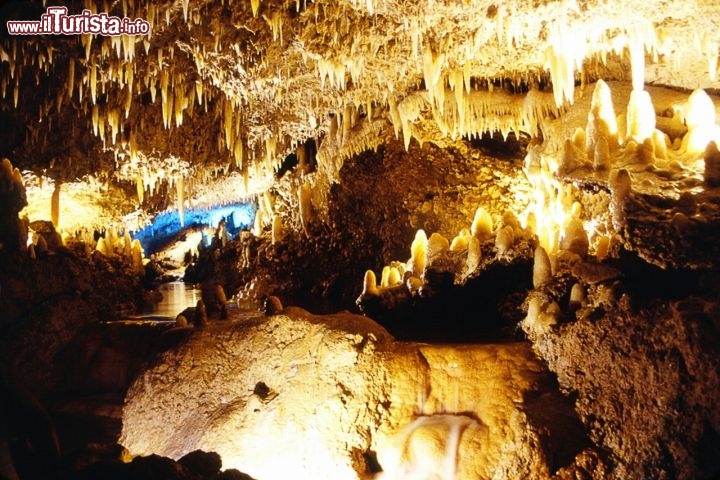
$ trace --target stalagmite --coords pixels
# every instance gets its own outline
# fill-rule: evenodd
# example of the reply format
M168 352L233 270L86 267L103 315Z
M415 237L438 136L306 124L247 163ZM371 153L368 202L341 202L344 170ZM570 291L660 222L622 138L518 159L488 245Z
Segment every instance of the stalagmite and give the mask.
M611 151L617 146L618 138L618 130L616 117L614 110L610 88L603 80L598 80L593 91L590 110L588 114L588 120L586 125L585 142L586 149L588 156L592 158L596 148L595 146L601 137L604 137Z
M132 259L132 240L129 231L125 230L123 237L123 255Z
M595 254L596 258L600 261L607 257L609 253L610 243L610 238L606 235L600 235L597 239L595 250Z
M408 263L409 270L418 278L422 278L427 265L428 255L428 239L424 230L420 229L416 233L415 237L411 245L411 257Z
M105 238L101 237L100 237L97 242L96 246L96 250L107 257L110 253L106 243Z
M466 228L461 230L457 236L452 239L449 249L452 252L457 252L468 249L469 240L472 236L472 235L469 229Z
M580 283L576 283L572 285L569 301L570 306L575 308L579 308L584 303L586 299L586 295L584 287Z
M537 322L538 319L541 312L541 307L540 302L537 297L532 297L528 302L528 308L526 317L523 321L526 326L534 326Z
M471 234L479 240L485 240L492 237L493 229L493 225L492 218L485 208L481 206L477 208L473 220L471 227Z
M436 232L435 232L428 238L428 259L432 259L437 256L445 252L449 249L449 241L442 235Z
M648 92L644 90L632 90L627 109L627 136L633 139L639 143L652 136L656 123L656 117L651 98Z
M535 249L534 255L533 274L533 285L535 289L549 282L552 278L552 272L550 259L547 253L543 247L539 246Z
M468 242L466 264L466 274L469 275L473 273L477 269L480 264L482 257L481 246L480 241L476 236L471 236Z
M584 166L585 165L584 156L581 150L576 145L572 139L567 139L566 138L562 156L562 160L557 171L562 175L568 174Z
M383 268L381 275L380 287L383 288L388 287L389 285L390 266L385 265Z
M56 229L57 229L59 225L60 211L60 201L61 185L60 181L56 180L53 192L51 198L51 220Z
M366 270L363 283L363 288L362 295L378 295L379 291L377 287L377 282L375 274L372 270Z
M393 286L400 285L402 282L402 278L403 276L400 271L396 266L391 265L390 268L388 278L388 286L392 287Z
M509 225L507 225L502 228L498 230L495 240L495 245L498 257L506 255L515 242L515 234L513 228Z
M652 137L645 139L638 147L636 153L636 162L647 165L653 165L655 161L655 145L654 141Z
M684 108L685 120L688 130L682 142L683 150L692 155L702 153L711 140L720 141L720 132L718 127L715 123L716 119L715 107L713 102L704 90L696 89L689 97ZM694 161L695 157L690 157L690 160Z
M593 168L596 170L608 170L611 166L611 162L609 146L607 140L605 136L601 136L598 140L595 145L595 149L593 157Z
M720 153L716 141L710 141L707 146L704 153L704 180L705 184L711 187L715 187L720 186Z

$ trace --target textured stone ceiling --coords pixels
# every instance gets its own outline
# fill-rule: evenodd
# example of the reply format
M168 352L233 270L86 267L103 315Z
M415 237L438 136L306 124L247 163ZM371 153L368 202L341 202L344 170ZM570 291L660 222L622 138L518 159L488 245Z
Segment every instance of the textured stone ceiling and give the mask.
M574 87L599 78L636 81L692 88L714 88L720 26L719 5L713 1L472 1L250 1L100 2L89 0L68 5L69 14L79 14L83 9L151 22L151 35L106 37L83 35L4 36L0 44L0 84L1 152L17 166L65 183L90 174L134 194L126 210L139 203L151 211L167 207L169 193L181 191L186 198L208 190L219 176L225 182L220 196L248 196L268 188L283 159L307 139L316 139L320 173L332 177L346 156L380 144L383 130L423 141L477 135L487 131L519 131L538 136L546 118L559 116L574 99ZM2 7L3 20L16 18L39 19L46 6L27 2L11 2Z

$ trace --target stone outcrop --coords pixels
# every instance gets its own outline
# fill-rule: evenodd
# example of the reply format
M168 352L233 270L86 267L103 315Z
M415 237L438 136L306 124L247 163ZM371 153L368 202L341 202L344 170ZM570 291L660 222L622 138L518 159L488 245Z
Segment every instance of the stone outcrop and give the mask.
M615 465L610 478L663 478L684 479L715 478L720 468L718 461L718 433L720 429L720 359L719 341L720 311L715 294L703 295L700 291L717 292L717 285L713 275L674 273L648 267L643 271L628 260L623 281L609 280L592 286L561 271L549 286L539 288L530 294L530 307L523 326L537 353L557 376L561 390L576 397L575 406L595 445L610 453L611 462ZM572 295L571 290L587 290L587 295Z
M416 468L440 475L452 468L458 479L495 478L544 478L561 468L575 465L575 455L597 455L582 451L586 444L582 427L543 366L535 359L526 344L447 346L397 342L372 320L348 313L317 317L292 306L275 316L251 318L231 317L231 322L215 322L195 331L184 346L163 355L159 363L139 377L127 395L120 442L133 454L159 453L176 459L197 448L219 452L224 464L262 479L285 478L290 471L294 478L367 478L384 468L383 478L394 478L390 472Z

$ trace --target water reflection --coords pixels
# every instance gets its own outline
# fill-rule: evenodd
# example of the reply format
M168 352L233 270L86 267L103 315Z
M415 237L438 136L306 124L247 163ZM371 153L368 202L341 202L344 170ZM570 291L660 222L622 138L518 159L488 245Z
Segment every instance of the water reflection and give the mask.
M144 316L159 317L174 319L181 312L187 308L196 306L198 300L202 298L201 290L192 284L177 281L162 284L157 288L162 295L162 300L154 305L152 309L144 312Z

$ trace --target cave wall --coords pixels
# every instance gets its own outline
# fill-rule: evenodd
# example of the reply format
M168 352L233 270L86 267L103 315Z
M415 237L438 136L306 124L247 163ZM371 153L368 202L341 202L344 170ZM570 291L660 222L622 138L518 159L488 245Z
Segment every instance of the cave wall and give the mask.
M203 281L210 299L214 282L220 282L230 295L239 291L245 301L260 301L267 295L276 295L285 303L325 312L354 308L355 300L362 291L363 275L368 268L378 272L393 259L404 262L410 257L409 245L417 229L424 229L428 235L437 231L449 239L468 227L478 206L485 206L498 221L507 211L517 213L521 206L513 199L516 193L530 190L521 170L525 142L513 140L507 143L488 137L473 142L462 140L444 145L412 142L408 151L388 132L388 142L374 151L365 152L345 162L340 172L340 181L329 188L325 217L316 210L308 235L302 230L297 197L304 172L298 167L288 172L272 190L274 214L282 219L284 234L282 240L272 243L272 225L266 226L261 236L241 235L238 241L212 252L201 252L200 262L188 270L186 281ZM490 156L499 153L503 158L496 160Z

